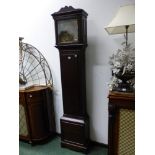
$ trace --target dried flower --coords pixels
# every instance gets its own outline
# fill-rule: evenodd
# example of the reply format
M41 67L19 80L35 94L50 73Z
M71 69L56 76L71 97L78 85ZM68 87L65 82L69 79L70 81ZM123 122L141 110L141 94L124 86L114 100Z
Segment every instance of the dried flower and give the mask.
M122 50L120 49L117 50L115 54L113 54L110 58L109 64L111 65L112 69L112 71L113 75L112 80L110 84L110 90L111 88L112 87L117 87L117 84L120 83L119 79L118 79L114 76L117 75L119 73L123 76L125 74L134 74L135 72L135 48L133 48L132 49L131 44L125 45L125 42L123 42L122 45L123 46Z

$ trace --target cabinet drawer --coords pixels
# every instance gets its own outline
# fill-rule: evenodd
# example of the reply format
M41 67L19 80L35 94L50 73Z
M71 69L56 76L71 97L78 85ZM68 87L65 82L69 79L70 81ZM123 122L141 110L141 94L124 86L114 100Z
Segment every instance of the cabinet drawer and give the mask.
M30 92L26 94L27 102L30 103L35 102L39 102L43 100L43 95L42 91L38 91L40 92Z

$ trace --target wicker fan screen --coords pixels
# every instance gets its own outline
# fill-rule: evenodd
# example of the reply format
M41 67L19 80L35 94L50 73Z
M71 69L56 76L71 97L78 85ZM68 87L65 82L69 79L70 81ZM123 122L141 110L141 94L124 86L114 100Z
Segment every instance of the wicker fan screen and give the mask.
M19 84L20 88L26 88L35 85L45 85L52 86L53 84L52 76L50 68L46 60L42 54L33 46L29 44L21 42L23 38L19 38Z

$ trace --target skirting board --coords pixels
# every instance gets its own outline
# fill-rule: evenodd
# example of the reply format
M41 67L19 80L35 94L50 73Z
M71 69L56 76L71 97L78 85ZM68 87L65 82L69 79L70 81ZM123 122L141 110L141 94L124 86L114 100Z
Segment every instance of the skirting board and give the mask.
M103 147L108 148L108 144L101 143L91 140L90 141L90 145L93 146L99 146ZM57 136L61 137L61 133L56 133Z

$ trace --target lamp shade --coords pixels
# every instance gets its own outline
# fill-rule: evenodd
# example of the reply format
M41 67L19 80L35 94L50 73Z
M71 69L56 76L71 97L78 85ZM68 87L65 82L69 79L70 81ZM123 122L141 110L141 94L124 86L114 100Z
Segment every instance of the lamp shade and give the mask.
M109 34L119 34L126 33L126 26L130 26L128 28L128 33L135 32L135 5L128 5L124 6L121 6L117 13L113 19L110 23L105 29L108 33Z

